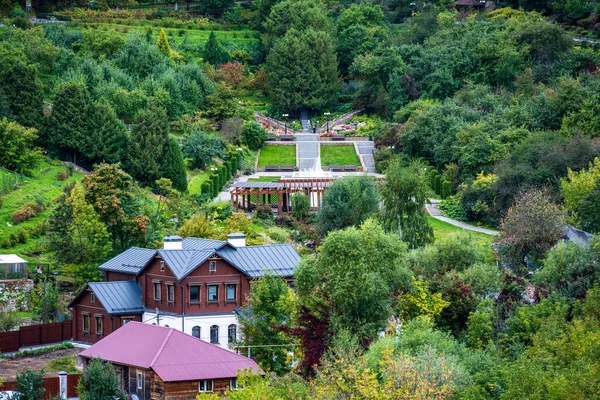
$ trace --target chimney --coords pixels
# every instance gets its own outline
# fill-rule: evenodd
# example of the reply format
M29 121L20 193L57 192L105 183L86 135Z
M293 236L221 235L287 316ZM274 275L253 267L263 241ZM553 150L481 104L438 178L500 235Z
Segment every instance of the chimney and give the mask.
M237 233L232 233L227 236L228 243L236 247L245 247L246 245L246 236L245 234L240 232L235 232Z
M167 235L164 239L164 249L167 250L182 250L182 240L183 240L180 236L174 235Z

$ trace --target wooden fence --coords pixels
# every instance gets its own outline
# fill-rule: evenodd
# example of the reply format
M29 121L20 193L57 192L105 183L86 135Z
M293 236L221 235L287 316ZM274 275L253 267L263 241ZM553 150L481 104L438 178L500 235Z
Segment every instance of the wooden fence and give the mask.
M60 379L57 375L52 377L47 377L43 378L43 385L45 392L44 399L50 399L60 394ZM77 388L81 375L82 374L67 374L67 398L78 397ZM15 380L10 382L5 382L2 386L2 391L16 390L16 384Z
M57 343L72 339L72 320L62 322L25 326L16 331L0 332L0 353L13 352L17 351L22 347L42 345Z

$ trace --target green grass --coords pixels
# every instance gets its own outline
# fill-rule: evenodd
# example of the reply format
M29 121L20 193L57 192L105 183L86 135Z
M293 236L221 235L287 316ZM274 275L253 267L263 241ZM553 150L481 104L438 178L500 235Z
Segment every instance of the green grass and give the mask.
M63 187L75 180L79 181L84 175L76 172L65 181L56 180L58 173L68 169L57 162L43 161L27 182L15 190L3 195L2 207L0 207L0 240L7 238L11 235L22 230L30 230L40 223L47 220L53 207L53 200L61 194ZM7 254L15 253L32 262L36 261L41 262L46 261L43 255L37 254L39 245L44 238L30 238L24 243L20 243L8 248L3 247L0 252ZM43 199L45 210L34 217L18 224L11 224L10 215L27 204L36 204L37 199Z
M261 150L258 162L258 166L275 165L287 165L296 166L296 145L265 145Z
M74 355L68 357L53 359L46 365L45 370L51 372L59 372L64 371L68 373L75 373L79 372L75 365L75 359Z
M428 215L427 218L429 223L433 229L435 240L437 240L449 234L457 232L465 232L469 234L474 242L479 245L484 249L486 260L491 261L494 259L493 248L492 250L491 245L495 239L495 236L485 234L466 230L434 218Z
M201 194L201 185L210 178L210 174L208 171L196 170L188 171L188 175L190 176L190 180L188 183L188 190L190 194Z
M361 163L353 145L323 145L320 147L321 153L321 162L323 166L338 165L350 165L361 166Z
M257 178L250 178L249 177L248 182L276 182L280 180L282 178L278 176L260 176Z

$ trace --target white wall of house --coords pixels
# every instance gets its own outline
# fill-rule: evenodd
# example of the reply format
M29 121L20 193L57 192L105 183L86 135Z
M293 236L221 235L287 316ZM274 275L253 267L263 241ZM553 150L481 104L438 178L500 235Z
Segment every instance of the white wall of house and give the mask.
M210 343L211 327L215 325L218 327L218 343L214 343L223 348L229 349L229 339L228 335L230 326L235 324L236 330L236 338L240 338L240 334L239 322L235 313L222 314L195 316L184 316L183 332L192 335L195 327L200 327L200 339ZM182 317L160 314L158 326L167 326L182 331ZM156 313L150 312L145 312L142 317L142 321L146 323L153 324L157 324Z

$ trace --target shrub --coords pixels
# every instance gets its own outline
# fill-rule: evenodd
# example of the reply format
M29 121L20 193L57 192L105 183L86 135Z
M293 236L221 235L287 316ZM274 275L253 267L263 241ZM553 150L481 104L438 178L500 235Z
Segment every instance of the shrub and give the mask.
M256 207L256 209L254 215L256 218L264 220L272 220L273 218L273 214L271 206L268 204L261 204Z
M278 226L272 226L267 229L266 233L268 237L276 243L277 243L281 244L286 242L289 236L288 231Z
M439 208L444 214L450 218L461 221L467 221L467 217L465 212L458 199L454 198L448 198L440 202Z
M291 195L292 211L293 217L299 220L303 220L307 218L309 214L310 210L310 201L307 195L303 193L297 193L292 196Z
M438 174L436 174L434 178L434 182L433 187L434 192L439 195L441 192L441 176Z
M14 25L18 28L25 30L33 28L33 23L26 17L22 17L20 16L13 19L13 25Z
M64 170L66 171L60 171L57 175L57 180L62 181L63 181L69 178L70 176L70 171L68 170Z
M440 191L440 195L442 199L445 199L450 195L451 191L451 182L450 182L446 180L442 180L441 183Z
M27 204L29 205L24 206L23 208L19 209L12 213L10 219L13 224L17 224L34 217L38 215L37 214L33 205Z

